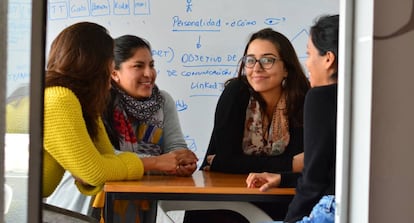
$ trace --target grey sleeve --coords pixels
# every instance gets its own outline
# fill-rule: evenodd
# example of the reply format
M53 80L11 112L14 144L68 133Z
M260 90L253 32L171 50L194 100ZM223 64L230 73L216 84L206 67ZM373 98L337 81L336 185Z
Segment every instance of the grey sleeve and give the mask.
M174 99L165 91L161 90L161 94L165 100L163 108L164 116L164 121L163 138L162 147L165 154L173 150L184 148L188 148L184 138L179 120L178 113L176 108Z

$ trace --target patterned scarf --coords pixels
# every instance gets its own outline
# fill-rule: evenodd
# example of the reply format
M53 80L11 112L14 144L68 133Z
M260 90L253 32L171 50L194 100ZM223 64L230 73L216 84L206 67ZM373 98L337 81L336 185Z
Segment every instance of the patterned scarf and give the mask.
M246 112L246 121L243 142L243 150L246 155L264 155L273 156L282 154L289 143L290 138L288 118L286 114L286 98L283 94L277 104L270 123L266 115L261 112L260 106L258 101L251 96Z
M142 100L134 98L118 87L113 84L114 89L118 92L119 100L121 105L125 110L128 114L136 119L140 122L154 125L158 127L162 127L162 120L157 120L154 115L161 107L164 102L164 100L160 93L160 92L157 86L154 86L152 93L150 97Z
M127 94L126 92L115 85L112 85L113 89L118 93L114 101L114 115L113 113L115 127L121 137L120 146L120 151L131 151L137 153L141 156L149 156L160 155L162 152L160 147L162 140L164 115L162 107L164 103L164 99L161 94L157 86L154 86L151 96L145 99L137 99Z

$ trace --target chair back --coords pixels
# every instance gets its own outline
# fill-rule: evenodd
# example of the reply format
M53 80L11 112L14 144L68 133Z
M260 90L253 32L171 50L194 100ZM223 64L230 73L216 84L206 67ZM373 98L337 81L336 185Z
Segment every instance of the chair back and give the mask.
M43 223L99 223L99 220L96 219L82 214L65 209L55 206L49 204L43 203Z

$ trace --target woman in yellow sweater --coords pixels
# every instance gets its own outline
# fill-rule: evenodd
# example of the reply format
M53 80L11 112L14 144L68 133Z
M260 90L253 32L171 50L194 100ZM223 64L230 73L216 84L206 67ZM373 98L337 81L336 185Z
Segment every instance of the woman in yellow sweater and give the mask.
M143 158L139 158L135 153L127 152L116 154L107 135L100 115L105 108L110 86L110 73L113 68L113 40L104 27L91 22L81 22L65 28L52 43L47 64L45 81L44 104L44 152L43 175L43 198L48 196L56 189L66 169L74 176L77 187L84 195L95 195L100 191L106 181L121 180L135 180L140 179L145 171L158 170L174 174L181 162L194 162L194 160L187 160L181 153L170 153L169 155Z

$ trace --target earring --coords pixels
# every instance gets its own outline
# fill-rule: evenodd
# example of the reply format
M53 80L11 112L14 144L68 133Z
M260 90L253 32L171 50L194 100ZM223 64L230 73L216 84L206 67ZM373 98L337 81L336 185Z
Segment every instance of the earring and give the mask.
M282 88L286 88L287 82L287 77L284 77L281 83Z

